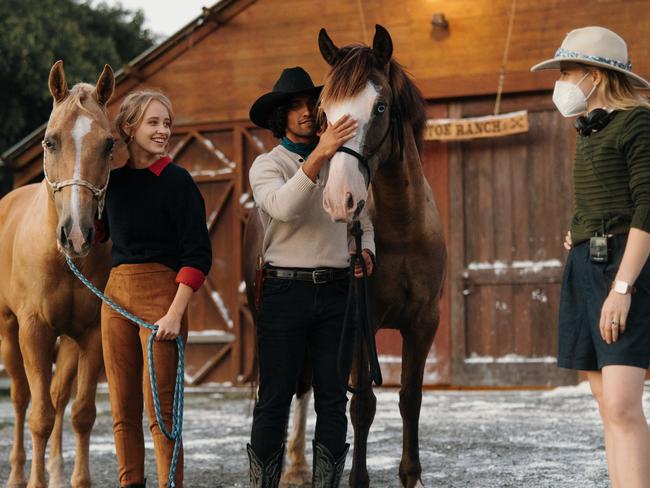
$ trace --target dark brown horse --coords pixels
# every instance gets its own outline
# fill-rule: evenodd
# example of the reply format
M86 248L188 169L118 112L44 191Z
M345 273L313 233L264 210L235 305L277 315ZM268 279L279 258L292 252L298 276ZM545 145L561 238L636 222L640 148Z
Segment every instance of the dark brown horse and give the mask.
M68 90L62 63L58 61L50 71L49 86L54 102L43 143L45 180L13 191L0 201L0 327L2 361L11 378L11 396L15 411L15 432L10 456L11 472L6 487L25 487L24 466L26 460L23 435L26 410L31 398L32 403L29 424L32 435L32 462L28 488L45 488L45 451L50 434L54 432L49 459L50 487L69 486L63 478L63 461L61 453L61 424L75 374L77 379L76 397L72 410L72 423L77 436L77 447L71 483L74 488L91 487L89 467L89 438L95 419L95 397L97 380L102 366L101 338L99 325L100 303L74 276L67 267L64 254L70 256L91 280L103 288L107 279L110 263L109 244L94 245L96 215L101 212L109 173L113 140L105 106L114 91L114 75L109 65L105 67L96 85L80 84ZM51 377L57 337L61 337L55 377Z
M350 151L338 152L331 160L323 207L335 220L351 222L360 206L370 213L375 229L378 265L370 283L374 327L400 330L403 340L400 406L403 423L403 447L399 475L402 485L409 488L421 486L418 428L425 363L439 323L439 304L446 268L446 253L440 218L431 189L422 172L420 153L425 117L425 103L419 91L400 65L392 57L392 40L384 27L377 26L372 48L360 45L337 48L323 28L318 36L321 54L331 67L319 103L328 120L336 120L347 112L360 122L357 136L345 145ZM350 487L368 487L369 479L366 464L367 437L376 409L376 398L370 387L353 396L350 409L355 435ZM251 291L255 256L259 255L261 228L257 215L252 213L247 233L247 285ZM354 386L368 384L368 354L363 344L357 343L355 349L351 381ZM303 457L295 453L296 447L289 445L289 454L302 462ZM305 425L298 417L295 426Z

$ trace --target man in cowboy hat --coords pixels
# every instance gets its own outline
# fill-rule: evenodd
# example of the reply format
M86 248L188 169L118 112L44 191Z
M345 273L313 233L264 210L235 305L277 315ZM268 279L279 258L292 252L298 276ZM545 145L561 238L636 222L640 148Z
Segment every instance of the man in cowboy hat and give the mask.
M313 384L317 417L314 445L314 487L335 487L339 484L349 446L345 443L347 426L346 409L346 389L352 353L351 340L344 341L342 375L338 371L338 354L347 299L349 255L352 251L346 223L333 222L323 208L323 192L327 176L327 163L340 146L355 135L357 123L347 115L332 124L328 121L318 137L314 114L315 103L322 87L315 87L305 69L295 67L284 70L272 90L258 99L250 109L250 118L258 126L269 129L281 140L279 145L256 159L250 171L250 182L264 228L263 253L264 266L260 308L257 320L257 340L260 376L259 397L255 408L249 452L251 483L253 487L276 487L280 478L289 409L305 354L309 353L313 367ZM363 230L362 254L370 274L373 268L374 236L373 227L366 213L360 216ZM355 276L362 272L357 267Z

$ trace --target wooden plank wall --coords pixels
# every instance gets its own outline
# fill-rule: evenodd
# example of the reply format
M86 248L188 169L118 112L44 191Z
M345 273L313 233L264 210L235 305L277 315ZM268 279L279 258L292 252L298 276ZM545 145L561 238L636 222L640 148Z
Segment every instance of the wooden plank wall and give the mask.
M283 67L303 65L317 81L322 80L327 68L317 49L317 33L321 27L326 27L337 45L363 41L363 35L357 3L349 0L320 1L284 0L258 0L230 21L199 41L160 71L153 71L154 66L143 70L147 83L161 87L176 99L179 122L192 122L246 119L251 102L271 87ZM444 98L495 93L503 53L510 0L401 0L363 0L366 33L371 38L376 22L386 26L393 36L396 58L410 70L427 98ZM504 90L508 92L546 89L552 86L554 74L535 74L528 72L531 65L552 55L566 33L574 27L601 24L620 32L629 42L635 68L640 74L650 76L650 44L645 41L645 34L650 29L649 2L637 0L594 2L588 5L576 0L518 0ZM450 23L448 33L437 34L429 22L434 12L443 12ZM159 63L170 61L162 58Z

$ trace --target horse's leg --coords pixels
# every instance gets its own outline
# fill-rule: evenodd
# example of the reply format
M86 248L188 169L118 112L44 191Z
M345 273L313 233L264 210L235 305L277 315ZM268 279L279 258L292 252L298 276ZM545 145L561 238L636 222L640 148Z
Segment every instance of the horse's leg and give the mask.
M23 318L19 318L19 341L32 398L32 405L29 417L29 424L32 435L32 461L28 488L46 488L45 475L45 452L55 419L55 413L50 394L50 387L52 376L52 361L56 337L55 331L49 326L39 321L35 316L31 315Z
M302 486L309 483L311 478L311 471L305 456L305 447L306 425L309 403L311 396L311 390L308 390L300 395L295 397L295 406L293 424L292 430L288 440L287 454L289 462L289 466L283 474L281 481L281 486Z
M3 364L11 379L11 397L15 414L14 434L13 443L9 458L11 469L6 485L7 488L24 488L26 484L24 473L24 466L26 459L24 444L24 428L26 411L30 400L30 392L18 340L17 325L5 327L9 332L5 334L0 342L0 349ZM15 321L13 315L10 320Z
M72 488L89 488L91 484L89 465L89 450L90 436L96 417L96 407L95 403L97 382L103 365L100 326L89 328L79 341L79 355L77 381L77 392L72 409L72 424L77 436L75 463L71 479Z
M369 486L369 478L366 461L367 455L367 441L369 430L372 424L376 410L376 398L371 386L353 396L350 405L350 413L354 431L354 446L352 464L349 481L352 488L365 488ZM355 345L351 375L352 385L356 387L362 387L368 384L369 379L368 362L368 354L365 346L360 339Z
M434 338L439 322L439 311L437 303L432 317L417 321L418 329L410 328L401 332L403 338L402 357L401 385L399 406L403 422L403 452L399 470L399 474L402 485L407 488L421 487L421 466L419 456L419 419L421 406L423 377L426 360Z
M311 393L313 372L311 359L307 350L306 352L298 382L295 398L295 406L292 430L288 439L287 448L287 455L289 463L281 479L281 486L295 485L300 486L309 484L311 480L311 470L305 456L305 451L306 423L308 415L308 409Z
M78 350L76 343L70 338L66 336L61 336L56 359L56 367L50 391L56 414L54 427L51 435L50 446L47 468L49 476L49 488L63 488L67 486L62 451L62 436L65 410L70 398L72 387L77 370Z

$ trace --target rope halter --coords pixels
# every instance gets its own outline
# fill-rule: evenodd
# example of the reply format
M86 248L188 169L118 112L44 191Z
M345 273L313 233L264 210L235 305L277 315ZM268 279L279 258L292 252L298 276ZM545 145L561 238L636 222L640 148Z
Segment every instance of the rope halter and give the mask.
M105 202L106 191L109 183L110 175L110 163L107 168L105 183L102 187L98 187L86 180L73 178L60 181L51 181L47 172L45 161L44 160L43 170L46 181L51 188L54 194L66 187L71 186L79 186L84 187L91 191L91 192L98 203L98 219L101 219ZM44 154L47 154L47 141L43 140L41 144L45 150ZM110 160L112 157L112 151L106 158Z

